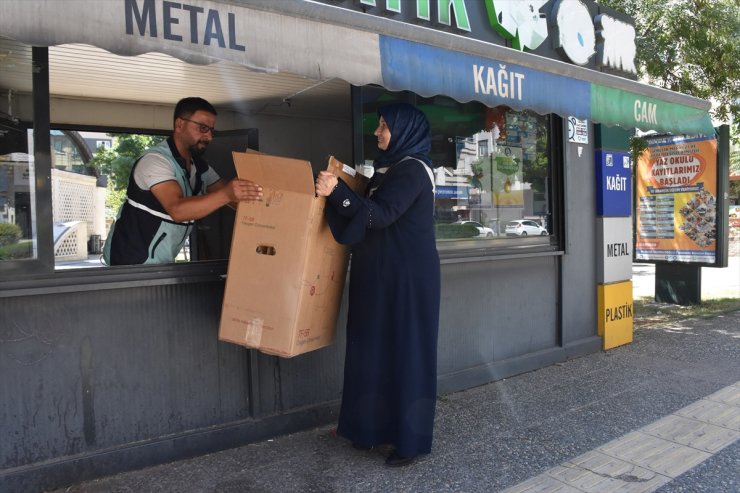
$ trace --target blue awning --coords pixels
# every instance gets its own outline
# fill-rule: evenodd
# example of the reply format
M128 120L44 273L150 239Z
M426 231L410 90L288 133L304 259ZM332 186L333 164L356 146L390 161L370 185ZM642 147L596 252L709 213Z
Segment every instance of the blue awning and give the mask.
M541 114L554 113L565 116L570 115L583 119L590 118L590 84L581 80L535 70L519 65L488 58L450 51L445 49L380 35L382 85L391 90L409 89L423 96L446 95L462 102L478 101L492 107L504 105L520 110L531 109Z

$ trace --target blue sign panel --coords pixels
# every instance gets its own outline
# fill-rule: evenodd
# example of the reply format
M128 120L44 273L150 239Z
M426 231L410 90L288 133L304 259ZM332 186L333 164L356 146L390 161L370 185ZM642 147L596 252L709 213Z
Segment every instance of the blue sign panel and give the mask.
M468 193L469 189L468 187L448 186L436 186L436 198L463 199L468 199L469 195Z
M625 217L631 215L632 188L631 181L630 156L626 153L598 150L595 154L597 198L597 215L605 217Z
M554 112L563 115L570 115L583 119L590 118L590 83L583 81L498 61L381 35L380 40L382 78L384 87L391 90L410 90L424 96L443 94L460 101L477 100L491 107L505 105L518 109L532 109L541 114Z

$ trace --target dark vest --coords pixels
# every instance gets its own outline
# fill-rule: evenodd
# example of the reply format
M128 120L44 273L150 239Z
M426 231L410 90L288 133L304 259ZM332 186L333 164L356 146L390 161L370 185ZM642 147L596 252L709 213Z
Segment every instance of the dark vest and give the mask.
M135 182L134 171L143 157L151 153L157 153L165 156L172 166L173 178L180 185L184 197L199 195L204 193L203 175L208 169L208 164L200 158L193 159L196 175L195 189L191 188L185 160L180 156L171 137L148 150L134 163L129 180L126 199L119 212L118 216L107 237L103 256L107 265L157 264L173 262L192 230L194 221L182 222L173 221L151 191L141 189Z

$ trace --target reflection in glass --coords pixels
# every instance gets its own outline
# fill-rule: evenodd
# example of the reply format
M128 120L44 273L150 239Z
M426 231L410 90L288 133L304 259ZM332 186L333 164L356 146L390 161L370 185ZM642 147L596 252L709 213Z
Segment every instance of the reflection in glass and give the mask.
M548 189L551 169L550 152L549 117L526 111L517 111L504 106L490 108L478 102L460 103L446 97L420 98L408 93L390 93L378 87L365 87L362 92L363 106L363 140L362 163L366 167L377 154L377 144L373 132L377 125L376 111L378 107L393 101L404 100L415 103L428 117L432 128L432 149L430 155L435 166L436 189L435 208L438 240L471 238L495 240L505 238L546 237L545 241L550 242L548 230L551 226L551 209Z
M52 195L55 247L55 269L65 269L103 266L101 259L103 244L126 196L126 189L134 162L146 149L162 141L166 137L158 135L95 132L81 130L55 130L51 131L52 177ZM188 261L188 244L178 257L178 261Z
M74 267L101 267L100 258L102 246L106 233L106 180L95 160L99 155L112 147L113 138L106 133L51 129L50 135L52 166L52 200L55 268L59 269Z
M34 177L33 156L25 152L14 152L0 155L0 260L14 260L36 258L35 209L34 190L30 185L34 183Z
M0 261L11 261L37 258L36 211L34 182L35 184L32 129L32 76L31 47L0 37Z
M548 144L548 118L529 112L519 112L503 107L485 108L481 130L469 135L454 135L455 149L455 167L445 165L437 170L437 217L447 216L455 224L465 225L469 221L475 221L484 227L493 231L493 237L505 236L510 237L546 236L549 212L546 184L549 171ZM454 233L455 229L447 228L454 237L467 236L466 232Z

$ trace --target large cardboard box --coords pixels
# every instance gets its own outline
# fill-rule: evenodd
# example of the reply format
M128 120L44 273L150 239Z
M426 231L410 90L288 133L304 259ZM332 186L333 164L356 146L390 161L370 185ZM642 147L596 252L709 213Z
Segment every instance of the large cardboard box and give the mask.
M329 345L333 342L348 263L348 250L334 240L324 217L325 197L315 197L314 176L309 162L257 153L235 153L233 157L238 177L258 182L263 188L263 200L259 202L242 202L238 205L231 247L219 333L220 339L283 357L291 357ZM332 157L327 168L358 192L364 190L366 179Z

